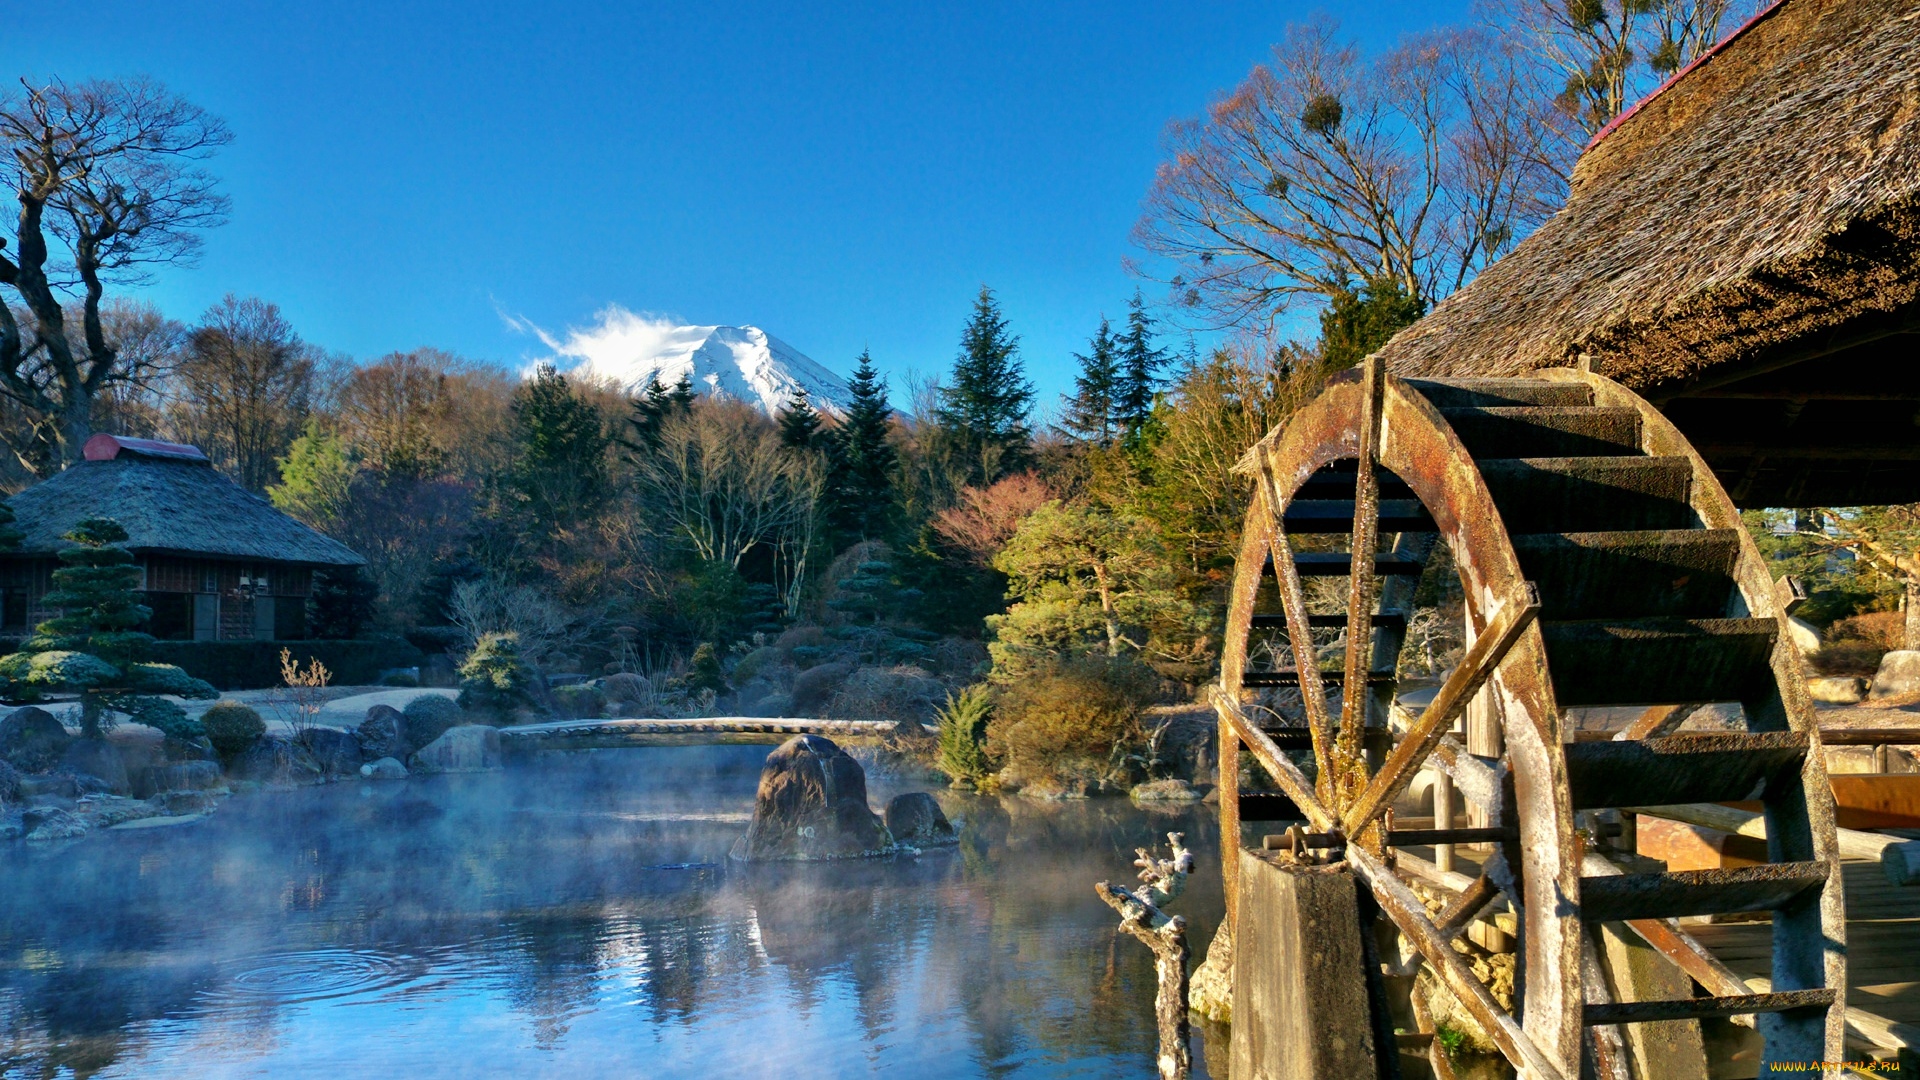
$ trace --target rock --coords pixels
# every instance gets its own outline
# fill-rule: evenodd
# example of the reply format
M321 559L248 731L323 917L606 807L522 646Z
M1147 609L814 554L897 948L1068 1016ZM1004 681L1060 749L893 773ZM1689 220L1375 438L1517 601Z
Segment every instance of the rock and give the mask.
M18 795L24 801L51 798L76 799L80 793L77 781L71 774L48 774L21 777L18 784Z
M44 772L58 765L72 738L63 725L47 711L34 707L25 707L13 711L0 721L0 759L4 759L24 773Z
M228 767L228 774L236 780L265 784L310 783L320 779L322 773L306 750L283 736L269 735L260 738L230 761Z
M209 791L183 791L166 792L155 796L149 800L150 804L167 816L200 815L211 812L217 805L219 796Z
M102 739L75 739L69 743L61 759L62 767L79 775L97 778L106 790L118 794L126 794L131 790L129 776L118 748Z
M1859 702L1865 698L1867 690L1867 680L1856 677L1815 677L1806 679L1807 690L1814 701L1827 704L1851 704Z
M162 742L162 755L167 761L180 762L202 761L215 762L218 758L210 739L203 735L191 740L186 740L167 737Z
M34 841L63 840L82 835L89 830L85 823L67 811L59 808L31 808L24 812L22 824L27 840Z
M1822 638L1819 630L1811 624L1797 617L1788 617L1788 630L1790 639L1801 652L1803 657L1818 651L1822 644Z
M783 717L789 715L791 710L790 698L787 694L775 692L757 701L749 710L743 711L742 715L756 717Z
M788 707L791 715L798 717L812 717L824 715L827 706L857 668L854 664L842 662L819 664L798 674L795 678L789 696Z
M1230 919L1222 919L1202 964L1194 970L1189 983L1189 1008L1207 1019L1221 1023L1231 1023L1233 969L1232 964L1232 928Z
M219 787L222 779L220 768L214 761L196 760L144 767L133 771L131 778L132 795L137 798L149 798L162 793L180 791L201 791Z
M89 829L109 828L124 822L158 816L161 810L149 801L107 795L99 795L82 799L74 815Z
M1910 650L1895 650L1888 652L1882 657L1878 671L1873 680L1869 700L1876 700L1920 693L1920 651Z
M1137 801L1192 802L1199 801L1202 797L1200 793L1192 788L1186 781L1178 779L1166 779L1135 785L1129 792L1130 797Z
M883 813L884 824L896 842L917 847L939 846L958 843L958 836L942 809L932 795L924 792L912 792L898 795L888 802Z
M404 764L395 758L388 756L360 766L360 775L364 778L380 780L398 780L407 778L409 774Z
M753 819L746 835L734 846L733 857L746 860L810 860L885 855L893 850L893 841L880 817L868 808L864 772L860 764L829 739L815 735L797 735L768 755L759 783Z
M0 759L0 806L20 800L20 788L21 776L13 766Z
M375 705L368 710L365 718L355 732L364 757L370 760L385 758L405 759L416 749L405 740L405 718L399 710L387 705Z
M473 772L500 768L502 764L501 743L497 728L486 725L464 725L449 729L414 755L415 769L428 772Z
M301 740L324 776L347 776L355 774L364 759L361 743L354 734L331 727L317 726L307 731Z

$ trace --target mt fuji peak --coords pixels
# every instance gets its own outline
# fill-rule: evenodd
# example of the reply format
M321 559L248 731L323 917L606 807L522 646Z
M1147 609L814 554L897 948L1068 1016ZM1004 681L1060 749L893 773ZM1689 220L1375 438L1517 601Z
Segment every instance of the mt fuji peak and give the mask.
M843 417L852 400L846 382L787 343L754 326L689 326L635 314L614 306L598 312L596 327L570 330L564 340L541 335L558 357L577 359L573 372L613 381L629 393L643 393L653 381L670 390L685 375L698 394L741 401L773 417L803 390L816 411Z

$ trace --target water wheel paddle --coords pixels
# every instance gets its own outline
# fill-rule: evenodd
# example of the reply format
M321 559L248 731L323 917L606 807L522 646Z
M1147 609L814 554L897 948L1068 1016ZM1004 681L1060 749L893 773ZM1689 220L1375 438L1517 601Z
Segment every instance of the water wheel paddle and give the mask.
M1289 800L1308 825L1289 831L1294 850L1345 860L1399 934L1406 969L1428 966L1523 1077L1630 1077L1622 1024L1750 1014L1766 1040L1765 1061L1840 1060L1844 1025L1845 941L1831 792L1781 593L1726 493L1682 435L1646 401L1604 376L1563 368L1520 379L1427 381L1389 377L1372 362L1340 378L1251 450L1241 466L1256 480L1233 587L1219 688L1221 820L1229 913L1234 911L1242 803L1237 763L1246 748L1285 799L1249 794L1244 817L1270 819ZM1764 801L1770 861L1747 868L1628 874L1594 853L1596 810L1753 799ZM1396 711L1395 688L1416 585L1442 544L1460 581L1468 641L1459 663L1418 717ZM1598 975L1592 940L1598 922L1625 922L1708 990L1704 996L1668 1001L1615 1001ZM1672 921L1682 916L1759 911L1773 924L1772 992L1755 995ZM1451 945L1466 925L1502 894L1515 912L1515 985L1506 1009ZM1390 805L1426 767L1445 770L1475 813L1477 829L1393 832ZM1494 850L1468 885L1398 851L1443 842L1492 842ZM1646 706L1640 718L1610 741L1575 741L1562 710L1596 706ZM1745 730L1675 734L1693 705L1740 703ZM1446 908L1432 915L1410 885L1450 880L1459 888ZM1312 603L1304 578L1344 578ZM1471 711L1464 744L1453 728Z

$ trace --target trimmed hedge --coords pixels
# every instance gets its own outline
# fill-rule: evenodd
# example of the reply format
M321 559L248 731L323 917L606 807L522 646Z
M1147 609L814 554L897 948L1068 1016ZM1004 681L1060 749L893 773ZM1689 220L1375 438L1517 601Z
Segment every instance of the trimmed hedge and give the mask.
M315 658L330 671L334 685L378 685L381 671L392 668L417 666L426 659L419 649L402 639L374 640L247 641L157 641L148 649L151 661L177 665L192 676L207 681L220 690L256 689L281 686L280 652L285 647L302 666Z

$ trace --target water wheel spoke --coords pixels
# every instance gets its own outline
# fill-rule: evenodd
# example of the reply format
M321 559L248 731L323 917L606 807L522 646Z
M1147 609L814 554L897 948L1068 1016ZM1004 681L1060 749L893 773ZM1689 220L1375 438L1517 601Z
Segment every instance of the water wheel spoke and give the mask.
M1452 936L1435 927L1415 893L1374 855L1358 845L1347 848L1347 861L1366 882L1378 903L1425 959L1445 985L1476 1020L1506 1058L1527 1076L1545 1080L1564 1080L1566 1074L1539 1049L1511 1015L1502 1009L1452 946Z
M1619 741L1642 740L1668 735L1679 729L1682 724L1699 709L1703 707L1704 703L1687 703L1671 705L1657 705L1648 708L1626 728L1613 737Z
M1350 565L1341 721L1339 744L1334 764L1340 775L1335 787L1340 793L1337 804L1344 805L1366 779L1362 733L1365 724L1367 696L1365 679L1371 662L1370 649L1362 646L1372 638L1370 633L1378 540L1378 481L1375 472L1382 413L1383 372L1377 360L1367 359L1362 372L1363 396L1350 549Z
M1288 759L1265 731L1249 721L1239 704L1220 694L1215 694L1216 711L1227 722L1274 781L1318 830L1331 829L1338 820L1316 797L1313 785L1292 761Z
M1269 551L1287 627L1288 636L1299 681L1299 688L1316 760L1326 762L1332 738L1331 724L1326 705L1324 685L1308 622L1305 597L1291 547L1280 524L1284 503L1280 497L1269 450L1263 441L1257 448L1261 477L1260 492Z
M1430 705L1414 723L1369 785L1343 816L1343 829L1354 836L1381 814L1407 787L1475 695L1495 671L1522 634L1536 619L1540 606L1538 597L1529 590L1528 596L1511 600L1502 606L1483 633L1477 635L1453 673L1443 685Z

